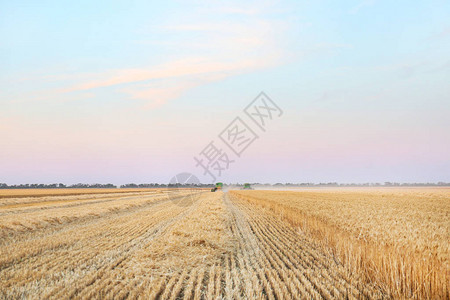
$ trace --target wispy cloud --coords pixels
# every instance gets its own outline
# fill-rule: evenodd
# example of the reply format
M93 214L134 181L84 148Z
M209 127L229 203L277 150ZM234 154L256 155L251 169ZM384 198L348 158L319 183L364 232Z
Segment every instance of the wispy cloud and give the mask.
M62 91L69 92L94 89L98 88L114 86L122 84L143 82L151 80L172 78L193 75L212 73L220 71L229 71L235 69L236 66L220 62L208 61L201 58L192 57L185 59L171 62L163 64L140 69L123 69L105 72L96 74L91 78L80 84L75 85Z
M151 30L159 33L159 38L155 41L155 46L167 50L168 54L172 58L169 62L137 68L126 68L88 74L81 80L79 74L73 74L74 81L70 82L70 76L63 76L66 87L58 89L55 93L61 93L67 95L82 91L88 91L94 94L97 89L106 88L127 94L132 99L146 100L148 107L152 108L160 106L168 101L179 97L188 90L197 87L232 76L281 64L284 50L278 41L283 38L280 26L285 26L282 20L277 20L267 16L267 9L273 3L268 1L257 8L247 6L243 4L227 5L217 5L191 12L188 19L177 20L177 19L168 20L166 24L160 24ZM230 22L229 14L237 15ZM211 14L217 16L216 20L211 20ZM144 39L139 43L146 43Z
M190 76L189 79L185 78L180 79L178 78L171 78L163 80L159 80L145 84L141 84L137 86L121 89L120 92L127 94L133 99L144 100L145 102L145 108L150 108L150 109L159 107L168 101L179 97L184 93L189 90L207 83L223 79L230 75L226 73L217 73L213 74Z

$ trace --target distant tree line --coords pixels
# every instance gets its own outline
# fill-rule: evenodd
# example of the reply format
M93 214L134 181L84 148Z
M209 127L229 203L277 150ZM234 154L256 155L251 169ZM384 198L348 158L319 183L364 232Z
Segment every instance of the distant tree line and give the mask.
M125 184L120 186L120 188L158 188L167 187L167 184L150 183L146 184L142 184L128 183L130 184Z
M269 183L249 183L253 186L278 187L374 187L409 186L450 186L450 183L443 182L433 183L398 183L394 182L374 183L345 183L329 182L327 183L277 183L273 184ZM154 183L140 184L130 183L119 186L122 188L160 188L183 187L209 187L213 185L213 183L207 184L164 184ZM230 183L228 184L224 183L224 186L237 186L239 187L245 185L242 183Z
M12 185L8 185L4 183L0 183L0 189L48 189L69 188L117 188L117 186L109 183L110 184L84 184L80 183L71 185L66 185L61 183L55 184L57 183L51 184L26 184Z
M205 187L209 187L213 184L190 184L192 183L186 184L166 184L152 183L142 184L128 183L130 184L125 184L120 186L120 188L164 188L183 187L196 187L201 188Z
M345 183L329 182L327 183L277 183L273 184L267 183L262 184L260 183L251 183L251 185L256 186L263 186L284 187L383 187L406 186L450 186L450 183L445 182L431 183L399 183L395 182L373 183ZM240 186L243 184L234 184L235 185Z
M345 183L329 182L327 183L277 183L273 184L269 183L251 183L252 186L271 187L408 187L445 186L450 186L450 183L445 182L431 183L399 183L395 182L373 183ZM113 184L84 184L82 183L67 185L61 183L47 184L27 184L9 185L5 183L0 183L0 189L47 189L70 188L117 188L117 186ZM197 188L205 188L210 187L214 184L170 184L148 183L138 184L130 183L128 184L120 185L120 188L169 188L182 187L186 188L190 187ZM223 186L235 186L239 187L244 185L241 183L230 183Z

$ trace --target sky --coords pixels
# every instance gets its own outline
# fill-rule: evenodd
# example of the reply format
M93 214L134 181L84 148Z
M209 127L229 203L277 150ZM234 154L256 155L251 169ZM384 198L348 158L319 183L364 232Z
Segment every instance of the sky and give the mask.
M57 1L0 1L0 181L8 184L31 183L168 183L177 173L190 172L206 183L214 181L275 183L280 182L450 182L450 1L383 1L379 0L327 1ZM248 146L238 155L232 151L232 129L242 133L238 140ZM245 114L245 108L264 103L258 96L263 91L267 97L258 116ZM230 127L237 116L248 127ZM265 128L259 128L257 117L265 119ZM251 132L255 138L245 144ZM201 167L195 159L203 159Z

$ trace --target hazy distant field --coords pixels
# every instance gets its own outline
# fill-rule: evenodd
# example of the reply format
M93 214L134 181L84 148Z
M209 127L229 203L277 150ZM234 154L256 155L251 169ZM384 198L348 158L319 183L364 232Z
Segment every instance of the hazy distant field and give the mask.
M194 204L187 206L177 206L166 190L147 189L77 190L0 190L0 298L75 298L210 299L310 299L414 297L418 299L429 298L448 298L450 223L450 189L415 189L336 189L301 191L258 191L202 192ZM185 195L189 191L181 191L177 196Z

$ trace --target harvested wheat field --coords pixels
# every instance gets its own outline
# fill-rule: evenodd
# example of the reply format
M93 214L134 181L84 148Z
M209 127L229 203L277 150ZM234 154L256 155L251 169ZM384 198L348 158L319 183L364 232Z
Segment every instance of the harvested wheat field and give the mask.
M28 298L33 299L95 298L114 299L323 299L448 298L448 260L450 199L448 190L440 189L386 190L347 190L291 192L261 191L200 192L191 198L182 198L192 191L129 190L113 193L41 195L35 194L0 199L0 297L6 299Z
M331 253L349 270L360 275L364 281L376 284L386 293L394 298L449 299L450 209L450 188L366 189L362 189L347 189L315 190L298 192L290 191L233 191L232 196L252 205L266 208L271 213L291 224L295 228L314 239L315 243Z

